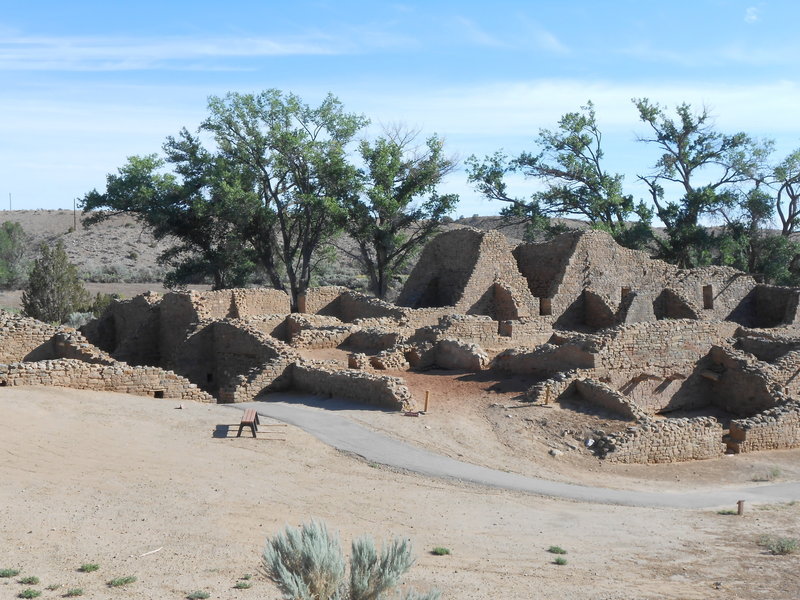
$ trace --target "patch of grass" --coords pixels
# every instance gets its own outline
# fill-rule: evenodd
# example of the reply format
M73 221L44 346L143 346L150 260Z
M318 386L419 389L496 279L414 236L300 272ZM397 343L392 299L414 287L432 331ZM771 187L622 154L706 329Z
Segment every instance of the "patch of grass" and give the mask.
M61 584L51 584L47 586L46 587L45 589L49 591L53 591L59 589L61 586Z
M737 515L739 511L732 509L724 509L722 510L717 511L718 516L719 515Z
M769 470L762 474L757 475L752 478L752 481L757 482L768 482L773 481L777 479L782 476L782 471L779 467L773 466Z
M567 551L559 546L550 546L547 551L550 553L555 554L561 554L559 555L567 554Z
M777 555L785 555L792 554L800 550L800 540L794 538L774 536L764 535L759 538L758 542L759 546L764 547L770 554Z
M20 572L19 570L15 569L0 569L0 578L10 578L15 576L19 574Z
M443 547L435 547L431 550L431 554L438 556L449 555L451 552L449 548Z
M248 589L252 587L252 583L248 581L239 581L234 585L234 589Z
M127 585L136 582L137 580L136 576L124 576L126 577L121 577L110 580L106 583L110 587L119 587Z
M246 580L250 580L252 577L252 575L250 574L246 574L242 576L241 579Z
M93 572L99 570L100 565L96 563L86 563L81 565L78 569L78 571L86 573Z
M65 592L64 597L75 597L82 596L84 592L82 588L72 588L68 590Z
M41 596L42 592L31 588L27 588L18 594L18 598L36 598Z
M38 577L34 576L27 576L25 577L20 579L19 582L20 584L29 585L37 585L40 583L40 579Z
M207 599L211 596L208 592L202 591L194 591L186 596L187 600L202 600Z
M562 556L559 556L554 559L553 564L559 565L562 566L567 564L567 559Z

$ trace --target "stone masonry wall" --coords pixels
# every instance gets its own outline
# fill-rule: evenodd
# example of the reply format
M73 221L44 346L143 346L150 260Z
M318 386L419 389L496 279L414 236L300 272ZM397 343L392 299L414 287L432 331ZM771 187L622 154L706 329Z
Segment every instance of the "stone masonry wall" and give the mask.
M747 419L733 420L730 425L730 439L728 443L728 448L735 453L794 448L800 447L800 402L791 402L786 404L772 408Z
M377 375L357 370L332 370L324 366L298 362L293 367L292 376L293 388L319 395L336 396L358 402L396 410L410 410L415 408L411 393L401 378Z
M110 391L145 396L192 400L203 402L214 402L213 398L185 379L172 372L155 367L137 367L119 363L111 365L92 364L72 359L64 359L24 363L0 364L0 385L13 386L57 386L102 391Z

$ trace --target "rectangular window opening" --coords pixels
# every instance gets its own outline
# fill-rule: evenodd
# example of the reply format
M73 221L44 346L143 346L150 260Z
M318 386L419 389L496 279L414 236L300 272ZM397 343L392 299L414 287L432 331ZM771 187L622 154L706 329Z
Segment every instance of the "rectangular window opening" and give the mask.
M702 287L703 297L703 309L714 309L714 302L713 285L706 285Z
M539 298L540 306L539 314L542 316L547 316L552 314L552 300L549 298Z

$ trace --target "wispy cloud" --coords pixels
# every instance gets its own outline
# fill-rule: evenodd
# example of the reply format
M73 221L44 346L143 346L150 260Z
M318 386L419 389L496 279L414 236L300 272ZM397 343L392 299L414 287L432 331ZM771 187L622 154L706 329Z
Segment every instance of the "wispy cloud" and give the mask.
M507 44L479 27L475 22L462 16L458 16L454 20L456 24L469 42L482 46L493 47L502 47L507 46Z
M559 54L565 54L569 52L569 48L558 39L552 32L539 28L533 32L534 38L539 47L549 52Z
M756 22L760 20L760 9L754 5L750 7L746 8L745 14L744 21L748 23L752 23Z
M145 38L65 37L20 36L0 39L0 70L61 70L84 71L117 71L174 68L198 68L197 61L216 59L296 55L319 55L341 53L350 50L343 42L321 36L291 39L275 39L263 37L225 37L191 38L187 37Z

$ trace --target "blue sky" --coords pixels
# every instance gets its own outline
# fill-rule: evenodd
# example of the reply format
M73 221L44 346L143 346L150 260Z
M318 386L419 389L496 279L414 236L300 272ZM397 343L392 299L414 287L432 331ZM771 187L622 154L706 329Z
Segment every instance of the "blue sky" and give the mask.
M658 2L645 0L489 2L227 1L67 2L0 0L0 207L7 207L10 192L14 209L72 208L73 199L104 185L105 175L121 166L128 155L158 152L165 138L184 126L194 130L205 116L207 96L276 88L296 92L312 105L333 91L350 111L364 113L374 121L366 136L377 134L382 125L399 123L445 137L449 151L461 157L489 154L501 148L512 154L529 148L540 127L553 128L561 115L593 99L604 138L608 170L625 173L628 192L645 196L634 180L657 160L656 151L634 140L644 130L629 99L645 96L671 107L682 101L710 107L722 132L742 131L776 140L776 158L800 146L800 2L716 0ZM464 170L453 173L440 191L460 193L462 201L455 214L496 213L502 206L482 200L467 184ZM535 184L514 180L514 191L529 193Z

